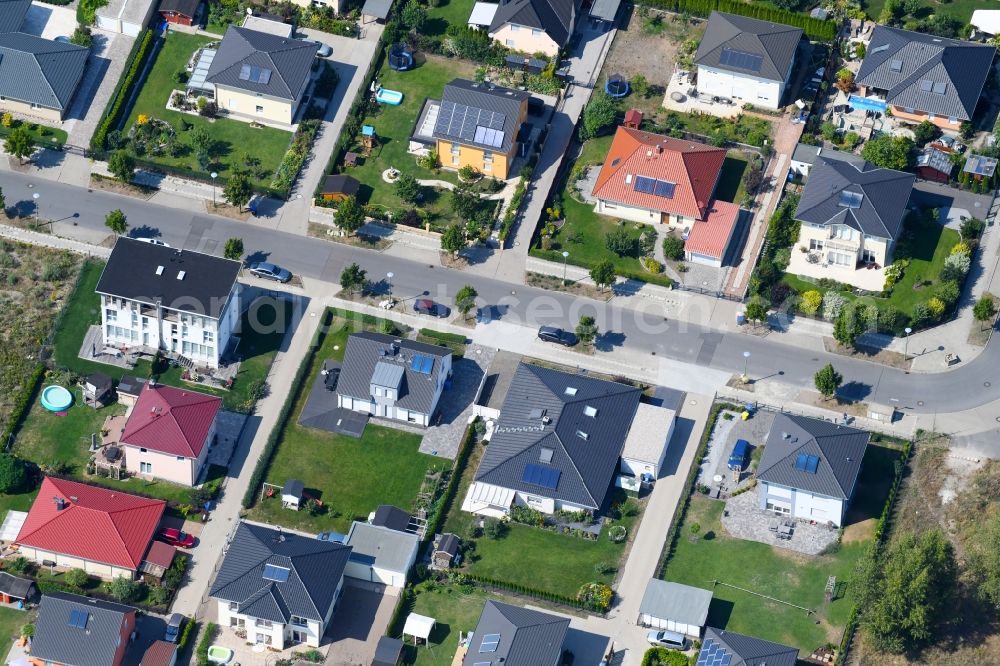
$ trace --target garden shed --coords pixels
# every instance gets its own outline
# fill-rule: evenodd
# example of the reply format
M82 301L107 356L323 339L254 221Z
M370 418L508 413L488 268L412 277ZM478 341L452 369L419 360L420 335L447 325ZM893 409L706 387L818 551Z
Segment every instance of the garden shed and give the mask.
M86 403L96 408L100 405L103 405L110 401L113 385L112 378L106 374L98 372L87 376L83 385L83 392Z
M401 639L387 636L381 636L377 644L374 658L372 662L372 666L398 666L401 660L404 645Z
M366 0L361 11L362 19L362 23L370 22L367 19L378 22L385 22L393 0Z
M360 188L360 182L356 179L350 176L342 174L327 175L324 179L321 194L321 198L327 201L343 201L350 197L356 196Z
M641 602L638 623L644 626L662 630L672 631L696 638L700 638L704 629L713 595L711 591L682 584L655 579L650 579Z
M302 481L295 479L287 480L282 488L282 503L285 508L290 508L295 510L299 510L303 496L304 486Z
M676 415L673 410L645 403L640 403L635 417L632 422L622 453L620 468L623 473L638 477L648 474L657 479L674 429Z

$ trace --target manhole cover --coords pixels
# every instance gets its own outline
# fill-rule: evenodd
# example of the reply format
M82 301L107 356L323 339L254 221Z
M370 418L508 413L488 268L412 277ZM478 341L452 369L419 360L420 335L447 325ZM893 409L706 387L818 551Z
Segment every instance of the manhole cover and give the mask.
M918 400L916 404L919 406L923 406L924 405L924 401L920 400Z

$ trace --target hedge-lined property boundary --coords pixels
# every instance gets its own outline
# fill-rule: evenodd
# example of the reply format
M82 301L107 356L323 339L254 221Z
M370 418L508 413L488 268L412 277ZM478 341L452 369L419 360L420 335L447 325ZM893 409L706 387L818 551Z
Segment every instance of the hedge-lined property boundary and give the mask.
M838 26L833 21L816 19L802 13L784 10L769 5L750 4L737 0L639 0L638 4L679 13L685 13L708 18L712 11L719 11L801 28L809 39L826 42L834 40Z
M474 422L466 428L458 454L456 458L448 484L439 502L433 515L429 521L425 533L424 544L429 543L442 527L448 514L451 509L461 481L462 475L470 457L476 440Z
M91 152L99 154L105 152L107 133L117 127L126 111L125 106L126 102L130 97L139 75L152 50L154 32L147 27L136 40L127 58L124 70L125 74L121 77L112 94L111 100L102 115L98 126L91 139L90 148Z
M602 614L607 612L607 608L597 605L584 602L572 597L549 592L522 585L514 584L506 581L473 574L463 573L462 576L466 579L473 582L482 587L504 590L523 596Z

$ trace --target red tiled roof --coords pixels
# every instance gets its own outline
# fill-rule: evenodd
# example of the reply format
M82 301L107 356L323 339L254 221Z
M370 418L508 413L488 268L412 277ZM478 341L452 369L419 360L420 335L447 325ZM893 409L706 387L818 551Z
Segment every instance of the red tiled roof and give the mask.
M642 112L634 108L627 111L624 118L624 122L627 124L631 124L633 123L638 124L642 122L643 116Z
M685 250L691 252L716 258L721 260L724 256L734 228L739 218L740 210L738 206L732 203L719 201L712 201L704 221L696 221L689 230L688 237L685 243Z
M143 559L166 506L164 501L144 498L117 491L52 477L45 477L15 543L46 551L136 570ZM61 500L63 508L59 508L57 500Z
M724 149L629 128L619 127L595 185L593 197L640 208L676 214L701 220L713 193L727 153ZM673 199L635 191L634 178L638 175L676 183Z
M143 656L140 666L168 666L176 650L176 645L167 642L162 640L157 640L148 647Z
M149 550L143 560L153 565L167 569L172 565L176 552L176 548L162 541L154 540L150 545Z
M172 455L196 458L200 455L217 413L223 403L220 398L189 390L160 385L151 386L147 381L130 415L120 441L122 444L135 446Z

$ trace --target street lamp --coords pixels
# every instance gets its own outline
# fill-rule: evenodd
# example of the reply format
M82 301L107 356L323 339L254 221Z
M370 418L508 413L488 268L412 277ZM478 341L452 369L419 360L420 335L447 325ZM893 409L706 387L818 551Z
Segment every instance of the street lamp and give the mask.
M218 176L217 172L214 171L209 174L212 179L213 205L213 207L216 207L216 179Z
M564 260L564 266L563 285L565 286L567 279L567 260L569 255L569 251L563 251L562 256Z
M387 279L389 300L391 304L392 301L392 280L394 277L394 273L389 271L386 275Z
M741 379L744 384L748 383L749 379L748 374L748 364L751 354L749 351L744 351L743 356L745 360L744 369Z
M38 203L40 196L39 192L34 192L32 196L34 201L35 223L35 227L37 228L39 220L39 203Z
M904 330L905 335L904 342L904 364L908 359L908 338L913 328L907 327Z

